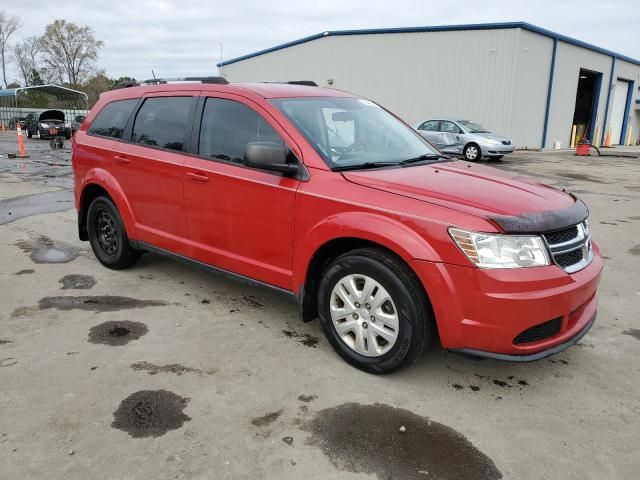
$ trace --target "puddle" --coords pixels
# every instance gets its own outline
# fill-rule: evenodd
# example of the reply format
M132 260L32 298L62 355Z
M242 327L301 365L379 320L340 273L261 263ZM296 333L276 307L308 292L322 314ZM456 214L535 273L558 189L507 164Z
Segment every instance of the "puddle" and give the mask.
M183 426L186 421L191 421L190 417L183 413L190 400L165 390L145 390L134 393L121 402L118 408L114 413L114 420L111 425L114 428L124 431L134 438L157 437L164 435L167 431L177 429Z
M263 416L252 419L251 422L254 426L260 427L264 427L269 425L276 421L282 414L283 410L278 411L269 413Z
M298 398L299 401L307 403L311 402L316 399L317 399L317 396L315 395L300 395Z
M68 190L56 191L10 198L0 201L0 225L6 224L30 216L64 211L74 208L73 192Z
M8 344L13 343L15 342L8 340L0 339L0 345Z
M578 173L570 172L559 172L555 174L555 175L576 180L596 183L600 183L602 184L607 183L597 178L587 175Z
M148 328L144 323L127 321L109 321L90 328L88 342L96 344L101 344L113 346L123 346L133 340L137 340L148 332Z
M138 371L145 371L150 375L155 375L159 373L168 373L175 374L179 376L186 373L192 373L200 375L206 374L211 375L218 371L214 369L202 372L202 370L184 366L179 364L156 365L148 362L138 362L131 365L131 369Z
M631 336L637 340L640 340L640 329L632 328L630 329L628 329L622 332L623 334Z
M19 276L23 275L27 275L35 273L35 270L33 269L25 269L14 273L14 275Z
M105 296L63 296L45 297L40 300L38 304L41 310L49 309L68 310L84 310L97 312L110 312L128 309L144 308L148 307L169 305L168 302L156 300L141 300L128 297L103 295Z
M18 363L16 359L12 357L10 357L6 358L0 359L0 367L7 367L12 366Z
M640 254L640 245L636 245L627 251L629 252L629 253L635 256L639 256Z
M73 289L78 289L82 290L86 289L90 289L97 283L94 277L87 275L75 274L71 274L63 277L59 280L59 283L62 284L62 290Z
M29 254L32 261L37 264L47 264L68 263L76 259L81 254L80 250L63 242L54 241L44 235L40 235L36 240L21 240L15 243L20 249Z
M501 479L502 475L491 459L481 452L461 434L442 424L417 415L410 411L381 404L365 405L349 403L320 411L302 427L312 435L306 443L319 447L337 469L344 471L374 475L380 480L395 479L409 480L418 479L460 480L465 479ZM400 431L401 427L405 429L404 433Z
M282 332L286 337L291 338L295 338L299 340L299 342L308 347L316 348L319 341L319 337L304 333L299 333L295 331L289 330L282 330Z

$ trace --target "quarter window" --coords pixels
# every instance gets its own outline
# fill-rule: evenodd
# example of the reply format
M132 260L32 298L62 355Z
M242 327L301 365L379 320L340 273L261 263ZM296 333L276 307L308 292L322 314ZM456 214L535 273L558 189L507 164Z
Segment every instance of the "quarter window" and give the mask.
M138 101L137 99L124 100L114 101L106 105L97 115L93 121L88 131L89 134L115 138L121 138L126 124Z
M283 140L275 130L257 112L243 104L232 100L213 98L208 98L205 104L201 126L199 142L199 155L209 158L216 159L238 163L242 164L247 144L258 141L284 144Z
M182 151L184 146L185 129L193 101L192 97L155 97L147 98L136 116L133 131L132 142L168 149Z

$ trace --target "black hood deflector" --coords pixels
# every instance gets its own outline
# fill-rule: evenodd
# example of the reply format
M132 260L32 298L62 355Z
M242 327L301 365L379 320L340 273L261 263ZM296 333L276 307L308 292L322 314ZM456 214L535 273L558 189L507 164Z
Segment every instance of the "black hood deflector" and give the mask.
M507 233L519 233L528 234L541 233L559 230L575 225L585 220L589 214L587 206L580 200L576 198L575 203L571 206L563 209L532 213L515 216L491 216L490 219L492 220Z
M65 113L59 110L48 110L43 112L39 115L39 120L40 122L48 120L65 121Z

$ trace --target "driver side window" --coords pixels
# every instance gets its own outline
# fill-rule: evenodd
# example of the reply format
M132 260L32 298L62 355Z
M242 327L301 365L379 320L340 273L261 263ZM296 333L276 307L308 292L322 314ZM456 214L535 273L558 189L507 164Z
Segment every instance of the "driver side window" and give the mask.
M461 133L461 131L459 127L454 123L449 121L442 121L440 127L440 131L447 133L452 133L456 134Z
M438 131L438 125L439 121L437 120L432 120L424 122L420 125L419 130L428 131Z

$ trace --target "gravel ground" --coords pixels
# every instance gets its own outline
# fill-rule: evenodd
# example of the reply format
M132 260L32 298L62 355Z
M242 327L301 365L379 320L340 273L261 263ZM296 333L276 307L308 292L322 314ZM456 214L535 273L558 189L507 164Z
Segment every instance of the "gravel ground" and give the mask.
M367 479L637 479L640 468L637 449L640 444L640 286L640 159L620 155L640 155L640 148L607 149L608 158L578 158L567 152L521 152L506 158L497 167L534 176L543 182L575 192L590 205L592 230L607 259L600 295L599 317L593 329L576 346L552 358L525 365L476 360L445 353L436 345L410 368L391 376L371 376L349 367L332 352L316 322L301 324L295 304L273 292L237 283L150 254L133 269L117 272L100 267L87 244L77 239L68 148L51 153L47 141L26 140L29 160L9 160L6 154L16 150L14 133L0 134L0 478L121 479Z

